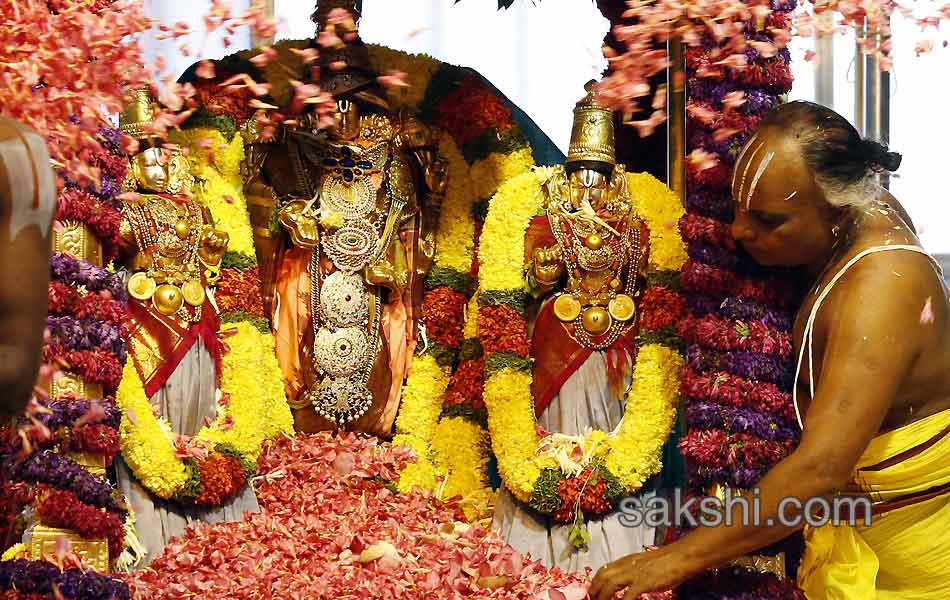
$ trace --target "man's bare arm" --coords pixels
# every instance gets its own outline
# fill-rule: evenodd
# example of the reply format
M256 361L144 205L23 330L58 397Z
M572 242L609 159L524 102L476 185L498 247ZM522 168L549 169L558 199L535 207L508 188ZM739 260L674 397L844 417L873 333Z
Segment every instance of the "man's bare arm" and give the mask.
M0 119L0 391L0 417L7 417L21 413L29 400L41 359L43 332L46 324L49 277L50 232L55 202L55 182L44 140L40 136L15 122Z
M759 484L761 518L758 523L742 524L742 506L735 506L732 525L698 529L681 540L659 550L692 574L718 566L780 540L796 529L779 524L779 506L784 497L800 498L799 508L811 497L827 497L846 486L862 454L878 432L899 388L920 352L920 330L918 298L924 288L920 277L894 278L891 271L921 271L924 257L902 252L890 252L867 258L855 268L855 273L837 285L847 287L830 296L822 310L828 333L815 396L808 407L802 439L798 449L766 474ZM784 522L801 516L801 511L785 504Z

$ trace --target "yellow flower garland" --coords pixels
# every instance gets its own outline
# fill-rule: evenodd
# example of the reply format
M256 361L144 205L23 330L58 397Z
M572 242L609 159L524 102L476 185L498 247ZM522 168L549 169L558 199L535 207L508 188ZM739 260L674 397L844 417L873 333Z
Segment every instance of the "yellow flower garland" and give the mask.
M627 493L636 492L649 477L659 472L661 449L670 432L675 418L682 358L672 350L658 344L648 344L640 347L624 419L614 436L596 430L579 442L583 448L602 458L610 472L617 477ZM493 449L498 460L500 474L507 487L521 502L529 503L542 469L560 467L557 459L549 453L537 452L541 441L536 431L531 388L532 374L509 368L504 368L488 376L484 394ZM543 197L540 186L551 175L549 170L537 169L504 184L492 200L480 247L480 290L506 291L523 289L524 236L531 218L540 208ZM676 229L676 221L684 212L678 200L665 186L662 191L642 176L632 176L630 182L635 209L651 229L651 266L656 270L677 270L685 258L685 249Z
M491 197L503 183L532 169L534 162L532 151L530 147L524 147L508 154L492 153L487 157L474 163L471 168L471 179L475 195L479 199Z
M439 226L436 235L436 248L435 263L441 267L453 270L460 273L467 273L470 269L474 252L474 222L472 216L472 208L477 198L472 189L470 178L469 167L455 141L449 135L444 135L440 141L439 152L448 164L447 174L448 178L446 197L440 217Z
M283 389L276 359L271 361L259 349L271 339L248 323L224 324L224 331L235 327L238 332L226 338L231 350L222 357L222 392L230 396L227 406L219 406L217 416L212 424L201 429L194 438L216 444L227 444L238 450L247 461L255 462L261 451L263 441L280 433L293 433L292 418L285 418L280 410L275 414L267 414L274 402L266 401L276 393L283 397ZM176 456L174 444L176 435L167 420L156 417L132 361L127 361L116 396L116 403L121 412L120 443L123 458L142 485L160 498L171 499L180 496L189 480L189 472L184 462ZM230 426L223 425L230 420Z
M489 443L487 432L479 425L462 417L446 417L439 422L432 440L432 446L434 461L438 469L445 476L440 492L440 498L462 497L461 505L468 519L473 521L490 516L492 495L487 478L488 449Z
M192 173L200 182L192 191L195 199L209 208L218 227L228 232L229 236L228 250L250 257L256 256L250 219L243 191L243 183L240 173L240 165L245 155L243 139L236 134L229 144L218 130L208 128L196 128L171 133L169 138L189 150L188 155ZM210 141L211 147L207 149L201 148L202 139Z

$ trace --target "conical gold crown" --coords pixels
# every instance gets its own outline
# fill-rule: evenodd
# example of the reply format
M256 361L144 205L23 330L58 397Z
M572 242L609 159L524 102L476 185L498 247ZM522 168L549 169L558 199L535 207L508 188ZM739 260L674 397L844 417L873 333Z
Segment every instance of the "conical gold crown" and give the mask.
M156 113L156 103L149 87L131 92L131 99L124 109L119 119L120 128L122 132L137 140L147 139L153 137L147 126L153 123Z
M590 81L585 87L587 94L574 108L574 120L566 164L583 161L591 161L605 163L611 165L616 164L613 112L600 104L597 100L594 81Z

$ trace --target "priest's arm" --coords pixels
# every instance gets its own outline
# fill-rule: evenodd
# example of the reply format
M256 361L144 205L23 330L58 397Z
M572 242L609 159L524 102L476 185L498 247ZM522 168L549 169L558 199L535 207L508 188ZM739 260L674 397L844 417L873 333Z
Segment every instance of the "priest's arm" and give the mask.
M815 348L825 347L819 373L815 373L816 393L806 411L801 442L796 450L766 473L759 485L760 518L756 523L742 522L742 505L733 505L732 526L700 527L682 539L656 551L629 556L609 564L598 572L591 587L591 600L609 600L615 591L628 587L626 598L636 598L640 593L670 589L690 577L777 542L803 526L803 507L809 498L826 498L846 487L862 454L878 433L896 395L921 348L919 315L910 310L906 299L920 297L921 286L909 276L897 281L907 289L895 290L891 267L869 260L855 268L853 276L841 283L824 304L815 329ZM795 504L782 502L783 498L798 498ZM832 319L836 315L848 315L847 319ZM877 260L885 263L891 257L882 257Z

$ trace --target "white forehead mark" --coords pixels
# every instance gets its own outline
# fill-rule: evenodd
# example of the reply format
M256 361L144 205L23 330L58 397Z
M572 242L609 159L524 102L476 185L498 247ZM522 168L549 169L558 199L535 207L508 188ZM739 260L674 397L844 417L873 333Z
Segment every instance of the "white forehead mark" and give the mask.
M743 191L745 187L745 182L748 171L760 150L765 146L765 142L761 142L753 151L749 158L743 171L742 178L740 182L737 199L741 200L743 196Z
M49 162L49 156L45 139L31 131L22 129L18 123L9 124L14 136L0 141L0 159L7 174L10 194L10 230L11 240L15 239L21 231L31 225L37 225L45 239L48 235L56 199L55 176Z
M732 187L735 186L738 170L743 158L754 143L757 138L757 134L754 134L748 141L744 147L741 151L735 163L735 167L733 171L732 180Z
M788 201L792 199L793 197L797 195L798 191L794 191L788 196L784 199L784 201Z
M748 211L750 205L752 196L753 196L760 179L768 167L775 154L773 151L767 152L758 166L748 191L745 202L746 208Z

